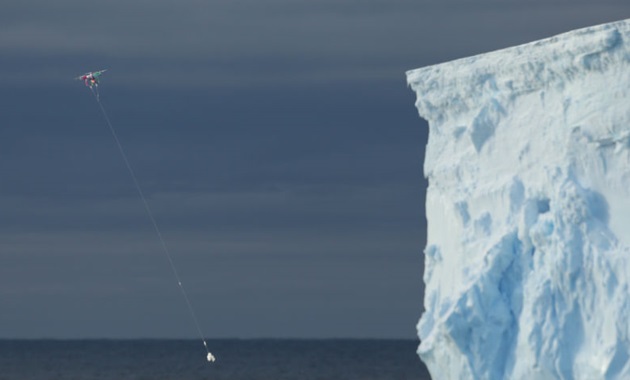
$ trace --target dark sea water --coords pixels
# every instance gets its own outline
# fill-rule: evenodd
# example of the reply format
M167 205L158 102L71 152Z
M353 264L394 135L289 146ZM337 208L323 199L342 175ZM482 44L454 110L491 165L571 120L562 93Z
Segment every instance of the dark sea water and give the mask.
M0 340L0 380L63 379L92 380L96 379L145 380L179 379L184 380L202 379L223 380L280 380L285 379L360 380L419 380L430 379L427 371L415 352L419 342L399 340L283 340L262 339L258 340L209 340L208 346L217 359L216 363L211 364L206 361L206 352L200 341L184 340Z

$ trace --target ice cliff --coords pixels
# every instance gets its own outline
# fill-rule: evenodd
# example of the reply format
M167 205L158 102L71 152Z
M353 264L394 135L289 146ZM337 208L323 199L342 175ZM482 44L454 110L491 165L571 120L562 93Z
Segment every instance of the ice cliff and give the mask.
M421 343L417 351L435 379L630 379L630 20L586 28L528 44L407 72L408 83L416 93L418 113L430 123L424 170L429 183L426 202L428 234L425 252L425 310L417 327Z

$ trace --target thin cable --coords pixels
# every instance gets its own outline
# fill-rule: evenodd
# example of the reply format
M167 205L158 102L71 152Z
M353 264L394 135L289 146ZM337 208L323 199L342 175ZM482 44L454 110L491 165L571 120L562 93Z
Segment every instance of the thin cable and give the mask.
M131 177L153 227L160 242L164 253L167 258L178 286L185 301L198 333L202 341L207 354L208 361L214 361L215 359L208 349L207 343L190 300L182 284L180 277L172 259L170 253L158 224L155 219L137 178L114 128L111 123L107 113L100 100L97 90L90 88L95 97L108 126Z

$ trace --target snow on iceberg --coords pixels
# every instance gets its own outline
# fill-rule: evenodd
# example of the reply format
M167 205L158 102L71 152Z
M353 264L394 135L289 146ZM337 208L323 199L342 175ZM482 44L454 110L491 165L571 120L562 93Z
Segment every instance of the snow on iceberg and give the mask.
M427 199L428 240L425 252L425 310L417 327L421 343L417 351L435 379L630 379L630 24L629 20L574 31L541 41L407 72L408 83L417 94L416 105L421 116L429 121L430 129L424 168L429 184Z

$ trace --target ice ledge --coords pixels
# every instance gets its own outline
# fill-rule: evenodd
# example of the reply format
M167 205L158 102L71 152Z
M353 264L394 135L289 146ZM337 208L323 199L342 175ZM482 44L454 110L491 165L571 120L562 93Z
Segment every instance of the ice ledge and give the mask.
M428 227L425 255L425 311L417 327L421 343L418 352L435 379L574 379L589 380L630 379L630 43L630 20L565 33L554 38L409 72L408 81L417 94L419 114L429 120L429 139L426 150L425 171L429 185L426 204Z
M562 34L549 38L518 46L409 71L406 74L408 83L419 96L416 105L421 116L430 121L442 121L446 116L465 112L483 102L487 98L501 92L517 95L553 86L562 88L565 83L594 71L604 71L617 61L630 61L630 54L624 44L630 36L630 21L624 20L586 28Z

